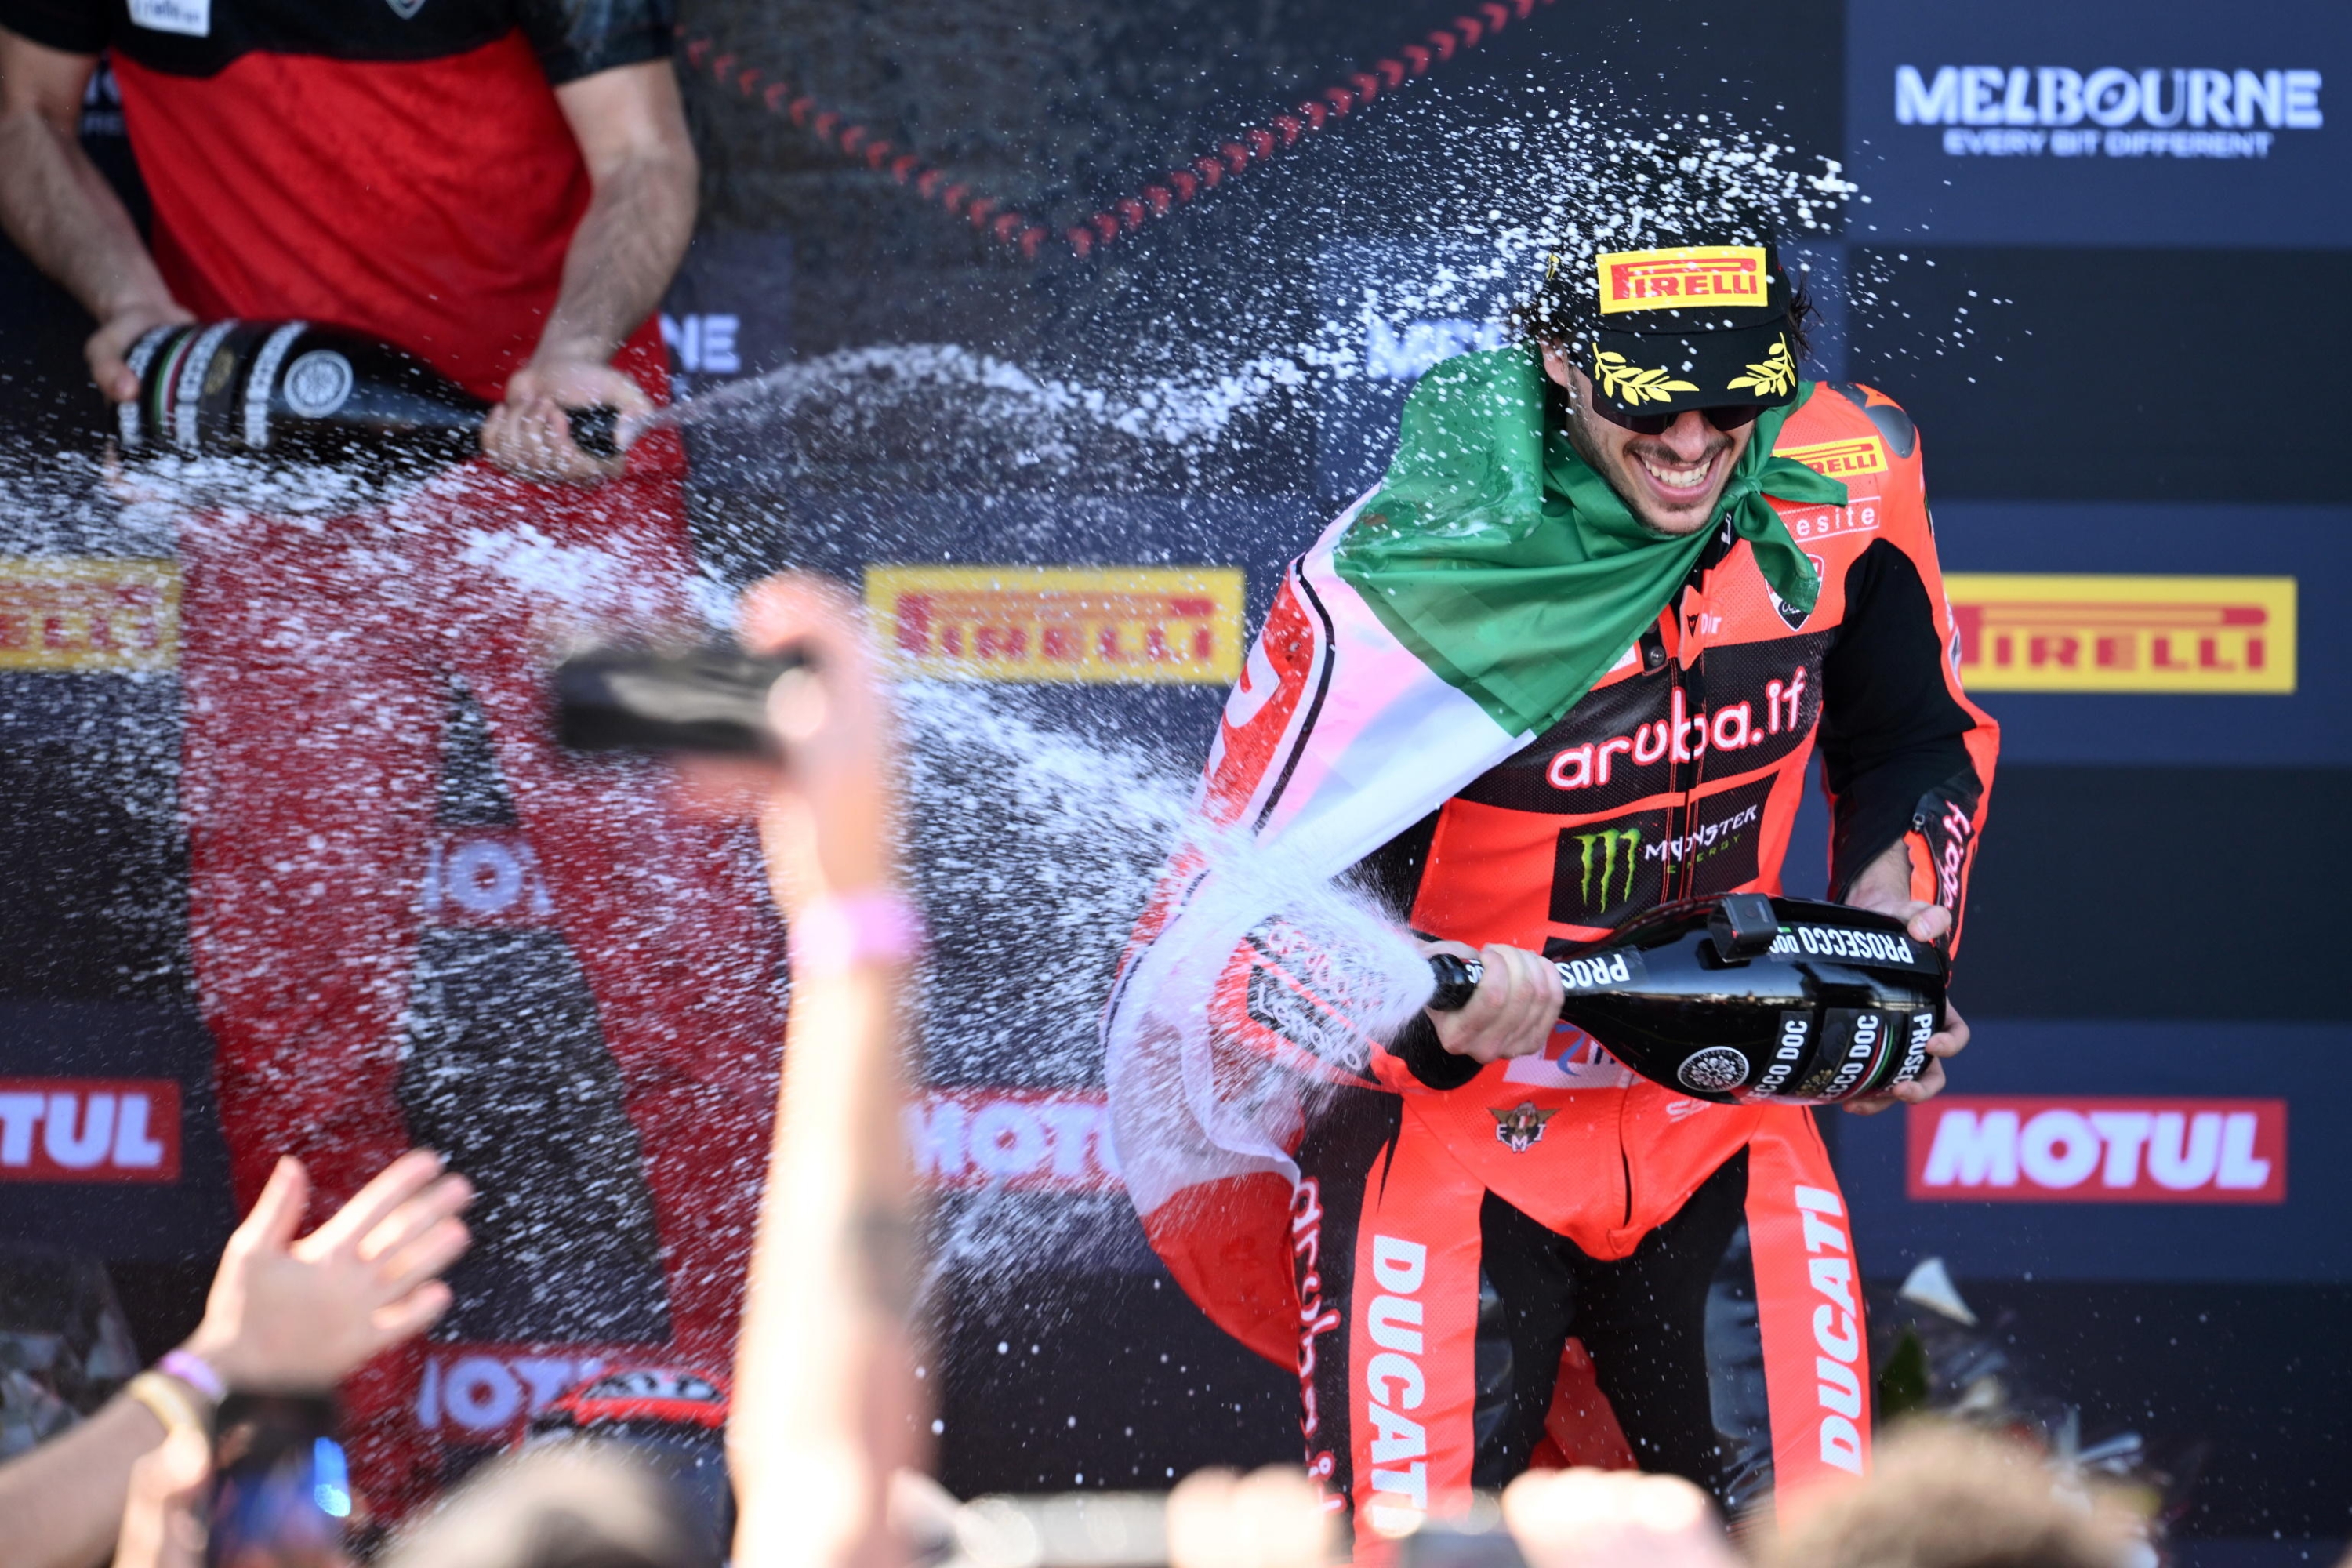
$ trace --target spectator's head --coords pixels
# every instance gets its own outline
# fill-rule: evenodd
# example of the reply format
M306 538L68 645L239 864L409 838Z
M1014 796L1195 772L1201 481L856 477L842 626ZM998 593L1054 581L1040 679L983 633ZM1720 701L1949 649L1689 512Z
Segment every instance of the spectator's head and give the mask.
M664 1478L615 1446L581 1439L499 1458L484 1466L440 1507L403 1533L384 1560L385 1568L717 1568L718 1559L691 1522L682 1516L677 1494Z
M1904 1429L1879 1446L1874 1475L1867 1483L1823 1498L1769 1544L1762 1558L1763 1568L2126 1568L2148 1557L2128 1514L2105 1499L2059 1487L2032 1450L1963 1428L1923 1424Z

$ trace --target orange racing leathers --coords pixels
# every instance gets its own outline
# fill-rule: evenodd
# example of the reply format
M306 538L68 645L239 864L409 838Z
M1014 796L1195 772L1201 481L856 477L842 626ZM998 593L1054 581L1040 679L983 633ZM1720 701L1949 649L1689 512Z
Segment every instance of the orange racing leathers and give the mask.
M1352 1071L1295 1047L1285 1026L1318 990L1316 956L1262 931L1225 967L1213 1009L1223 1050L1264 1052L1323 1081L1300 1100L1289 1262L1307 1462L1333 1501L1377 1526L1448 1509L1535 1462L1630 1462L1691 1476L1733 1510L1868 1462L1869 1384L1860 1289L1843 1201L1809 1110L1705 1104L1636 1077L1565 1024L1538 1055L1483 1067L1439 1050L1425 1015ZM1997 751L1997 728L1961 691L1911 421L1869 388L1822 386L1782 428L1776 449L1847 484L1846 506L1773 503L1822 577L1819 604L1803 616L1781 609L1745 542L1721 535L1638 645L1555 725L1360 864L1357 872L1419 933L1559 953L1668 899L1780 888L1781 861L1816 749L1832 806L1831 895L1895 844L1905 847L1914 895L1959 912ZM1318 609L1305 574L1289 572L1258 650L1284 682L1310 684ZM1274 1279L1205 1283L1210 1261L1162 1248L1196 1299L1271 1300ZM1211 798L1246 798L1253 782L1225 775L1282 763L1227 743L1210 765ZM1272 1322L1245 1337L1264 1352L1278 1343ZM1249 1273L1239 1246L1213 1268Z

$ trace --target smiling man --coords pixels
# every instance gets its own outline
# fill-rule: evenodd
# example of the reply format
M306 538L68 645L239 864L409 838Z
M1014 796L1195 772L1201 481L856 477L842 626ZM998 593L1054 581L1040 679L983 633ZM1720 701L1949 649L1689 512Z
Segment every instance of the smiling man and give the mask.
M1781 861L1816 752L1832 804L1831 896L1897 916L1918 942L1953 942L1998 744L1995 727L1960 691L1911 421L1879 393L1801 380L1804 311L1767 237L1730 228L1559 257L1516 319L1517 344L1440 363L1413 391L1387 477L1288 569L1212 753L1203 801L1214 827L1311 875L1343 874L1377 891L1427 948L1483 957L1484 980L1460 1012L1422 1013L1387 1041L1297 1021L1349 966L1247 900L1213 857L1180 861L1139 929L1108 1022L1113 1104L1126 1175L1156 1248L1197 1302L1230 1331L1300 1373L1307 1464L1335 1506L1381 1532L1458 1508L1538 1461L1635 1464L1696 1480L1734 1513L1868 1463L1869 1373L1852 1233L1809 1109L1705 1104L1634 1076L1559 1016L1557 958L1667 900L1780 887ZM1855 1110L1927 1099L1944 1086L1942 1064ZM1968 1038L1957 1012L1928 1048L1946 1058Z

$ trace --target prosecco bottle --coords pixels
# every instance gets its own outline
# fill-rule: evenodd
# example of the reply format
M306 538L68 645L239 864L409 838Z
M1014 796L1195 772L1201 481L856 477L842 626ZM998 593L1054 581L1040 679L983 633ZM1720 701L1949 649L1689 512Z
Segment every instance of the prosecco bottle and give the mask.
M134 343L127 361L141 383L137 398L118 405L119 434L127 451L167 450L184 455L262 455L298 461L375 468L459 461L478 452L480 431L490 408L406 351L352 331L301 321L229 321L155 328ZM571 411L572 436L583 450L602 458L616 454L616 411L602 407Z
M1741 892L1662 906L1631 921L1606 942L1556 962L1567 993L1560 1014L1637 1073L1693 1098L1725 1103L1833 1104L1911 1080L1927 1065L1927 1042L1942 1020L1948 968L1940 950L1913 939L1890 917L1842 905ZM1466 1004L1483 969L1477 962L1440 954L1430 961L1438 984L1431 1007L1454 1011Z

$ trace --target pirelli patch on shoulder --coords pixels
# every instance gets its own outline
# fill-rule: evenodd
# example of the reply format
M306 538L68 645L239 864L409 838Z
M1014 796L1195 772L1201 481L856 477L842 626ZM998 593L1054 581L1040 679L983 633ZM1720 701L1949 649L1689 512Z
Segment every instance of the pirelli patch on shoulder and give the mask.
M1876 436L1867 436L1776 448L1775 456L1797 461L1832 479L1846 480L1885 473L1891 464L1884 442Z

